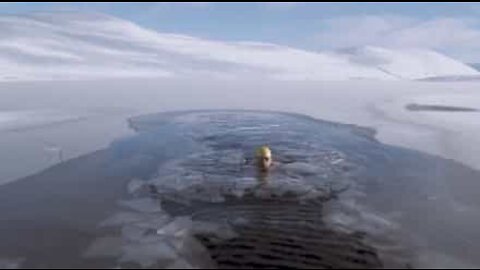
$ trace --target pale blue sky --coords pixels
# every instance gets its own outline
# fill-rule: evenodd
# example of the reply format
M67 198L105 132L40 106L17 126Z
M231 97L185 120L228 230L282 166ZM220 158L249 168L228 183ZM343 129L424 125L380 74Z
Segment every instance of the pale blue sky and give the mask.
M480 22L477 18L480 14L480 4L476 3L212 3L208 2L198 3L42 3L16 3L8 2L0 4L0 13L26 13L36 11L67 11L100 12L109 14L132 21L140 25L163 32L181 33L200 37L223 40L244 40L269 42L313 50L337 48L366 45L426 47L443 52L467 62L476 62L480 60Z

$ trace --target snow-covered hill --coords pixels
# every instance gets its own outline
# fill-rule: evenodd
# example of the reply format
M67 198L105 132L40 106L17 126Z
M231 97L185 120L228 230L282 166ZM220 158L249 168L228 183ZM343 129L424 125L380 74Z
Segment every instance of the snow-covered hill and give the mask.
M330 52L311 52L267 43L212 41L178 34L160 33L146 29L127 21L101 14L53 13L38 13L19 16L0 16L0 80L37 80L118 77L210 76L226 78L242 76L291 80L304 80L393 79L422 79L434 77L479 75L478 71L462 63L432 51L415 49L405 50L397 50L369 47Z

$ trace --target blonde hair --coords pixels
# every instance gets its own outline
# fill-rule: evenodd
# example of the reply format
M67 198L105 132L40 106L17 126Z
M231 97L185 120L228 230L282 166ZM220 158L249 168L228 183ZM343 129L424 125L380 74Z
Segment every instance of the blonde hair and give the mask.
M256 155L258 157L271 157L271 152L270 148L266 146L262 146L262 147L257 148Z

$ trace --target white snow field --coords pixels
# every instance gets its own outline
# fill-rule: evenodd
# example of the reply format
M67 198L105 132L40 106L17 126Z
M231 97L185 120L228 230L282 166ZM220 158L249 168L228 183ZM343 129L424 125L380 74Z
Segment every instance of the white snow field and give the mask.
M215 41L182 35L157 32L143 28L133 23L113 17L101 14L57 13L35 13L30 15L0 16L0 80L42 80L95 78L189 76L230 78L242 76L288 80L305 80L390 79L424 79L434 77L461 77L478 75L478 72L469 66L433 51L422 49L391 49L372 47L357 48L328 52L311 52L278 45L254 42L235 42Z
M69 122L82 120L83 117L78 115L73 115L67 112L58 112L50 110L46 110L42 111L0 111L0 131L5 130L15 131L16 130L28 129L45 126L46 125L52 125Z
M0 185L10 182L18 178L29 175L68 159L92 152L107 146L117 134L128 135L129 131L125 119L129 114L123 111L115 111L97 110L93 107L88 111L65 108L60 110L52 110L47 106L34 109L0 110ZM4 95L0 94L5 101L10 101Z

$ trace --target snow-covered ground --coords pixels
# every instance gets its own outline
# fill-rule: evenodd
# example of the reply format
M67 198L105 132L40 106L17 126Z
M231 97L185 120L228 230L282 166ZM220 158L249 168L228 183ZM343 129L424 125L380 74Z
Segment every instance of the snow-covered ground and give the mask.
M440 91L429 91L408 95L377 105L376 107L382 115L386 121L393 122L412 130L424 130L424 139L411 140L411 143L403 142L407 146L456 160L476 169L480 169L480 138L478 135L480 131L479 111L450 112L448 111L408 111L404 108L408 104L445 105L454 107L480 110L480 96L478 92L479 83L448 83L443 85L439 83ZM388 134L388 130L379 133L379 138L388 142L399 144L402 139ZM412 136L406 136L406 139Z
M125 119L129 114L124 111L116 111L112 112L98 111L53 110L44 108L27 110L17 110L0 111L0 185L10 182L18 178L32 174L62 161L95 151L108 145L116 134L128 135L129 131Z
M326 52L307 51L278 45L255 42L237 42L215 41L177 34L161 33L146 29L127 21L101 14L55 13L38 13L28 15L0 16L0 80L8 81L109 78L136 77L204 77L227 78L247 76L249 78L271 78L283 80L317 80L378 79L382 80L405 79L424 79L434 77L462 77L479 75L478 71L456 60L427 49L392 49L373 47L366 47Z
M0 112L0 131L5 130L13 131L16 130L29 129L37 127L41 127L47 125L54 125L56 124L82 120L84 117L80 115L73 115L69 112L58 112L50 110L45 110L41 111L4 111Z

